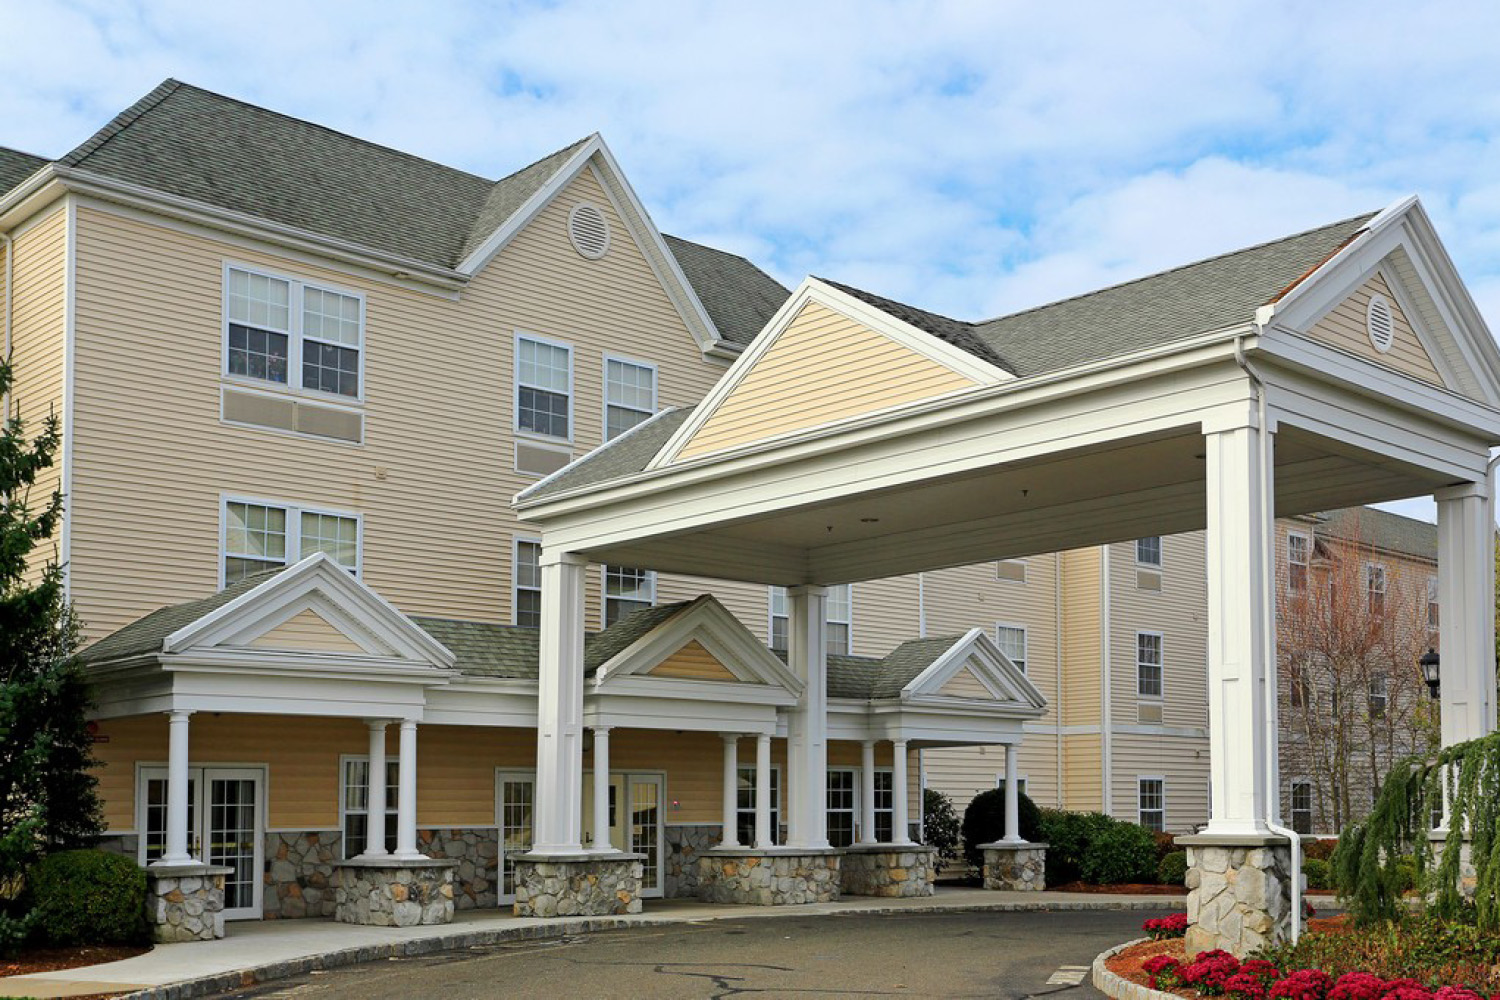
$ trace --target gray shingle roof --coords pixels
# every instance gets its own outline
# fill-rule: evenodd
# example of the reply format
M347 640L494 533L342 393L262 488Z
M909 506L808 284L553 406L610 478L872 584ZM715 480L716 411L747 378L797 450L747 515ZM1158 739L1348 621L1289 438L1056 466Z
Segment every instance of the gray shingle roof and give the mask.
M1326 512L1316 516L1321 520L1314 530L1319 534L1351 541L1367 546L1435 561L1438 554L1437 526L1432 523L1369 507L1360 507Z
M438 267L453 268L549 178L584 139L497 182L169 79L58 161L67 166L291 226Z
M80 652L79 659L85 663L96 663L159 652L168 636L274 577L285 568L279 568L247 576L209 597L159 609L103 638Z
M645 468L692 412L694 408L671 408L663 411L648 421L570 465L552 478L532 486L522 494L529 500L558 494L575 488L594 485L640 472Z
M789 290L745 258L669 235L663 234L663 238L723 339L742 346L750 343L790 295Z
M0 147L0 195L4 194L49 162L46 158L5 147Z

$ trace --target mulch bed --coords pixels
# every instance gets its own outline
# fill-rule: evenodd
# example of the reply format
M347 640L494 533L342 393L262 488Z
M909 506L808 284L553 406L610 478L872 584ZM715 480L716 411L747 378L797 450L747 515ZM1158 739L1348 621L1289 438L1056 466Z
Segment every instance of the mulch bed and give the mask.
M1108 970L1136 984L1150 987L1150 978L1141 967L1149 959L1157 955L1167 954L1186 964L1183 937L1156 941L1146 941L1121 951L1106 961ZM1306 921L1306 931L1320 933L1343 933L1349 926L1347 915L1341 915L1328 918L1316 918ZM1203 995L1189 987L1182 986L1172 990L1163 990L1190 1000L1199 1000Z
M0 959L0 978L36 973L74 969L116 961L142 954L150 950L149 946L78 946L30 949L11 959ZM104 1000L122 995L119 991L76 997L72 1000ZM80 978L88 979L84 973Z

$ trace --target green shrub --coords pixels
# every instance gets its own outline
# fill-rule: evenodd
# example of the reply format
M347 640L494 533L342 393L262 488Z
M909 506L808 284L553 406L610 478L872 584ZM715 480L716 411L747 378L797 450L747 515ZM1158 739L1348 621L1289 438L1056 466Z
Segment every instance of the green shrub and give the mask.
M1175 835L1165 832L1153 831L1152 836L1158 864L1171 854L1177 851Z
M1159 885L1176 885L1180 886L1185 884L1187 868L1187 852L1178 850L1167 854L1158 862L1156 880Z
M1318 838L1304 835L1301 839L1302 854L1306 858L1327 861L1331 859L1338 842L1336 838Z
M1396 859L1394 866L1396 873L1396 890L1401 893L1411 892L1417 887L1418 881L1417 863L1415 857L1406 855Z
M1004 836L1005 796L1004 789L997 788L977 795L966 808L962 824L964 855L969 864L978 867L983 865L983 852L978 849L980 845L1000 840ZM1041 812L1024 792L1018 795L1019 834L1023 840L1034 842L1042 839Z
M1042 810L1041 821L1041 840L1048 844L1045 866L1046 886L1056 886L1075 881L1082 877L1082 860L1087 854L1094 839L1103 828L1115 822L1109 817L1097 812L1080 813L1054 809Z
M1133 823L1111 821L1109 825L1102 828L1092 841L1087 852L1080 860L1081 877L1087 882L1100 885L1128 883L1154 882L1157 868L1157 856L1151 832L1144 827Z
M88 849L52 853L28 871L27 890L37 934L47 944L61 946L88 944L132 944L146 941L148 933L145 910L147 887L146 873L131 858Z
M923 805L923 843L938 851L937 861L940 869L958 860L961 837L961 823L951 800L946 794L928 787L924 790Z
M1328 860L1316 858L1306 858L1303 863L1303 872L1306 877L1306 884L1308 889L1329 889L1330 867Z

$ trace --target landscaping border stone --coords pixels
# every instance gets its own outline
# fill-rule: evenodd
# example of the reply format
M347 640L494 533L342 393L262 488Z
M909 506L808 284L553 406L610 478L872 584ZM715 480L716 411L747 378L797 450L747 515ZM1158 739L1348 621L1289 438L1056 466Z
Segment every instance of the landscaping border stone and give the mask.
M1091 983L1096 989L1115 1000L1182 1000L1175 994L1158 990L1131 981L1109 970L1107 966L1108 960L1126 949L1147 942L1151 938L1138 938L1110 949L1097 956L1092 964Z

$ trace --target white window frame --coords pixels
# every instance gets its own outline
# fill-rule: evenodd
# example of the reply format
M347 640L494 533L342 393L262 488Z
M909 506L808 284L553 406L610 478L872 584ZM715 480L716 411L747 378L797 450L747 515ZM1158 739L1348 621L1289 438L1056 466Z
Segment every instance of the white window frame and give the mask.
M772 843L778 845L781 841L782 770L780 766L773 764L770 769L772 777L773 794L770 809L770 832ZM756 812L753 804L749 809L739 806L738 785L736 791L736 825L744 824L747 814L749 818L749 827L753 832ZM737 764L737 781L745 772L749 772L752 798L759 793L756 784L756 764ZM753 846L752 842L741 846Z
M1149 774L1137 774L1137 823L1148 829L1156 829L1148 826L1144 820L1145 813L1149 811L1154 812L1159 811L1161 815L1161 831L1165 832L1167 828L1167 822L1168 800L1166 790L1166 780L1163 775ZM1142 800L1143 785L1147 782L1159 782L1160 794L1160 805L1159 810L1146 810L1143 805Z
M367 318L365 293L334 284L304 279L233 260L224 259L221 273L221 378L237 385L298 395L345 404L364 404L366 395ZM230 338L229 277L232 270L288 283L288 378L286 383L229 373ZM352 396L303 387L303 302L305 289L309 288L353 298L359 302L359 341L356 349L358 353L358 393ZM336 345L347 348L351 345Z
M782 593L784 601L788 601L787 588L774 585L769 585L767 589L768 605L768 647L774 650L786 651L789 644L789 614L779 616L776 612L776 599L778 590ZM778 618L786 622L783 630L788 640L779 647L775 645L776 627L776 622Z
M294 565L301 560L301 515L305 513L351 519L356 522L355 565L351 570L356 579L362 578L364 536L363 515L359 512L237 494L221 494L219 503L218 588L222 590L226 585L225 562L229 555L227 551L227 509L230 502L285 510L287 525L287 550L284 568Z
M1377 673L1370 676L1367 682L1367 710L1371 718L1384 718L1389 711L1389 680L1386 675Z
M609 628L608 606L611 599L608 594L608 581L611 564L600 564L600 628ZM646 582L649 593L649 605L654 608L657 603L658 575L656 570L643 570L646 575ZM637 570L637 567L615 566L612 568Z
M617 403L612 403L610 398L609 367L611 362L650 370L652 375L650 408L646 415L647 420L659 412L659 366L654 363L616 354L604 353L601 364L602 406L601 412L600 441L610 442L608 414L611 405L625 409L633 410L637 408Z
M848 588L849 597L848 604L848 619L835 619L828 616L827 610L831 602L825 602L825 636L827 624L841 624L846 626L848 638L846 653L831 653L827 655L853 655L854 624L854 584L850 584L834 585L826 588L831 591L836 586L844 586ZM778 589L787 597L783 598L789 601L788 588L771 585L767 587L768 605L768 646L773 649L779 649L775 644L776 619L786 619L789 645L789 606L787 615L777 615L776 610L776 596Z
M1309 583L1312 543L1311 536L1302 532L1287 532L1287 561L1288 565L1287 588L1290 593L1306 593ZM1303 560L1299 562L1293 558L1293 538L1301 541L1303 545ZM1293 570L1294 565L1302 567L1302 586L1296 586Z
M1441 615L1441 609L1439 584L1437 576L1428 576L1427 581L1427 605L1425 613L1425 625L1429 638L1437 635L1440 631Z
M1146 536L1135 541L1135 561L1137 566L1159 571L1163 568L1163 548L1161 536ZM1156 561L1149 561L1141 559L1141 543L1153 537L1156 541Z
M574 347L569 343L544 336L516 329L513 336L512 371L512 425L515 436L531 443L558 446L566 444L571 449L576 431L576 360ZM567 418L568 424L568 434L565 438L533 432L522 428L520 420L520 396L523 386L520 376L520 346L523 339L566 351L568 358ZM542 391L556 391L549 388Z
M853 629L854 615L854 584L830 585L827 589L830 593L840 587L847 588L848 598L847 604L848 608L847 618L837 619L831 616L832 601L825 598L825 649L829 640L830 633L828 626L835 624L843 625L846 630L846 641L844 651L839 653L827 649L827 655L852 655L854 646L854 633Z
M1019 631L1021 640L1022 656L1020 663L1016 664L1024 674L1028 672L1027 665L1029 661L1029 638L1027 628L1023 625L1001 621L995 623L995 635L996 645L1000 648L1002 653L1006 652L1000 640L1000 630L1005 629Z
M1023 795L1028 795L1028 773L1018 773L1017 778L1018 792ZM998 790L1003 790L1006 783L1006 778L1004 772L996 772L995 779L995 788Z
M522 590L530 592L536 592L540 598L541 587L522 587L519 582L519 552L522 544L535 544L538 548L538 568L540 572L541 539L522 536L515 536L512 541L511 582L511 604L512 616L511 623L518 627L522 627L519 621L519 596Z
M1288 805L1288 820L1293 830L1304 836L1313 834L1316 811L1314 807L1314 783L1306 778L1295 777L1289 782ZM1298 787L1307 789L1307 809L1299 810L1296 804ZM1307 813L1306 831L1297 831L1297 815L1301 811Z
M1143 630L1137 630L1136 635L1137 696L1138 700L1142 700L1154 703L1165 701L1165 644L1164 635L1161 631ZM1159 686L1161 690L1155 694L1146 694L1141 692L1141 681L1140 668L1144 664L1140 656L1140 639L1145 636L1151 636L1157 638L1157 645L1159 662L1155 665L1159 673Z
M1365 564L1366 596L1367 612L1372 615L1377 614L1374 607L1374 596L1379 593L1381 609L1378 614L1383 616L1385 612L1388 589L1388 577L1385 565L1380 563L1370 562ZM1375 585L1378 579L1378 589Z
M339 760L338 784L340 851L344 860L358 855L350 854L346 834L347 830L346 819L350 813L347 807L347 790L346 781L349 763L366 763L368 774L369 754L341 754ZM398 803L388 787L386 799L386 814L385 833L388 843L396 829ZM386 768L399 767L399 760L396 754L388 754L386 758ZM368 787L367 790L367 807L363 814L368 817Z

